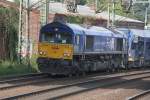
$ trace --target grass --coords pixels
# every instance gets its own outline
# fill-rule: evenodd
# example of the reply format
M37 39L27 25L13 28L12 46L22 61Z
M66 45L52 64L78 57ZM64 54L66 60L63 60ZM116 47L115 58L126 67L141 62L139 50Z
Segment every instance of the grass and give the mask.
M0 63L0 77L10 76L13 75L19 75L23 74L34 73L38 72L38 71L36 66L31 64L31 66L30 67L25 64L19 64L15 62L4 61Z

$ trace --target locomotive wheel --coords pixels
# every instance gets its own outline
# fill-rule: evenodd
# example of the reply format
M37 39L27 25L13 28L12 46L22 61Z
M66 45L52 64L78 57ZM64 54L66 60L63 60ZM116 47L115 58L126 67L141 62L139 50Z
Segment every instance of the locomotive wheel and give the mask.
M116 72L120 72L120 70L119 65L116 69Z
M80 77L80 74L78 73L75 74L76 77Z
M86 74L83 70L82 75L84 78L86 75Z
M70 78L74 76L71 74L68 75L69 79Z
M115 72L115 68L112 68L112 72Z
M112 66L111 71L114 72L116 71L115 65L113 63Z
M106 72L109 73L110 71L110 69L107 69Z

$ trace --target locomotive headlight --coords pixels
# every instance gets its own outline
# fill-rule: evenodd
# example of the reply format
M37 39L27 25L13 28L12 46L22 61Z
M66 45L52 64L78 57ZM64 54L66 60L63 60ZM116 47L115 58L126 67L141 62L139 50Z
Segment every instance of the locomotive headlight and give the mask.
M71 56L69 52L67 55L69 58Z
M65 56L67 56L65 52L64 55Z
M64 57L70 57L72 55L69 53L64 53Z
M43 55L43 52L41 51L38 53L41 55Z
M43 55L46 55L46 52L43 52Z
M46 55L46 52L42 51L40 51L39 54L42 55Z

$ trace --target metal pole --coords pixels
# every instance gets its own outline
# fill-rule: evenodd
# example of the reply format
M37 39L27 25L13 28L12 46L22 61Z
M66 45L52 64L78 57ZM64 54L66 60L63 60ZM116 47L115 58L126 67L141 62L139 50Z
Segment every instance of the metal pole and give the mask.
M107 24L107 28L111 27L110 26L110 2L108 2L108 17Z
M112 0L113 5L112 8L113 6L112 11L112 27L116 26L115 25L115 0Z
M48 19L49 13L49 0L46 0L46 24L48 24L48 21L49 17Z
M95 12L97 12L98 4L98 0L95 0Z
M22 54L21 56L22 50L22 36L23 22L23 0L20 0L20 4L19 15L19 28L18 41L18 56L19 62L21 65L22 61Z
M73 13L74 11L74 13L77 12L77 2L78 1L74 0L73 4L74 3Z
M30 65L30 22L29 24L30 20L30 12L29 5L30 1L28 0L26 2L27 13L26 16L26 25L27 39L27 63L29 67Z
M148 7L146 7L145 16L145 29L147 29L148 16Z

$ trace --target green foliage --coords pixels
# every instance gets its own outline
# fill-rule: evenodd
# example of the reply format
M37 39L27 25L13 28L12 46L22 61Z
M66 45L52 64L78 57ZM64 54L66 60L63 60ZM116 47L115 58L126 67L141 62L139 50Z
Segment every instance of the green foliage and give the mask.
M94 0L87 0L88 5L89 4L92 4Z
M69 23L75 23L82 24L83 22L83 17L79 16L68 16L67 20L68 20Z
M14 0L15 3L18 4L20 3L20 0Z
M5 42L5 47L7 51L6 50L7 55L5 59L12 61L16 60L17 58L17 52L16 50L17 46L17 42L18 36L17 38L18 30L18 22L19 16L17 11L13 9L9 8L6 8L0 7L0 23L1 21L0 27L4 27L0 29L1 33L2 35L3 33L3 38ZM3 46L2 48L4 48Z
M57 2L63 2L65 0L54 0ZM50 1L52 0L48 0Z
M3 61L5 62L1 62L0 65L0 77L5 76L14 75L18 75L30 73L34 73L38 71L37 70L35 67L28 67L27 65L21 64L15 63L17 62Z
M40 71L38 70L38 66L36 62L36 61L38 57L39 56L35 54L33 55L32 56L30 60L30 63L33 68L37 71Z
M146 5L144 4L135 4L133 7L133 12L134 16L140 20L143 20L144 22L145 14ZM148 14L150 14L150 11L148 11Z
M79 0L79 3L77 4L81 5L85 5L87 2L87 0Z
M145 7L148 5L142 4L136 4L129 10L131 11L127 11L127 9L124 9L123 5L122 7L122 3L121 0L115 0L116 4L115 2L115 10L116 14L123 16L129 17L141 20L144 20L145 11ZM108 7L107 9L108 5L108 2L112 1L110 0L96 0L98 1L97 8L98 6L98 11L97 12L107 11ZM91 4L89 5L93 4L94 6L95 0L87 0L87 4ZM112 3L110 3L111 10L112 12Z

